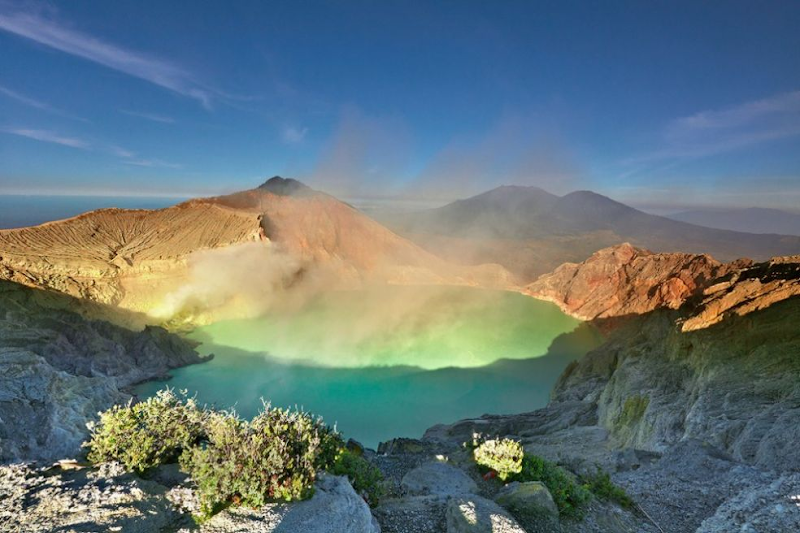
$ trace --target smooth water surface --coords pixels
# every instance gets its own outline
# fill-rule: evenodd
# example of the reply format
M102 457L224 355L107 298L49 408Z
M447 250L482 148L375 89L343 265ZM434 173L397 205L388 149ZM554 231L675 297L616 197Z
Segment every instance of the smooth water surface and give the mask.
M466 288L414 287L389 287L366 291L325 293L293 312L273 312L260 318L223 322L196 329L189 337L202 342L199 352L216 355L212 361L175 370L167 385L197 393L200 401L225 408L234 407L244 417L254 416L263 398L277 406L299 406L322 416L349 436L373 448L380 441L399 436L419 437L430 426L488 413L520 413L544 406L558 376L568 364L597 344L599 336L591 327L563 314L556 306L514 293ZM139 395L151 395L165 384L153 381L138 387Z

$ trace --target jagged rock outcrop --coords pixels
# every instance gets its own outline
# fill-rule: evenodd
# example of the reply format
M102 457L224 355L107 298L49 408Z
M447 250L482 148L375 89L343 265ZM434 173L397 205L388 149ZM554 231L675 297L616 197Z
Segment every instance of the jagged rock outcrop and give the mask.
M525 293L557 304L568 314L584 320L592 320L643 314L658 309L684 309L683 327L685 331L703 328L718 322L728 315L744 315L795 295L800 295L800 256L777 258L758 264L744 258L724 265L707 255L675 253L657 254L626 244L599 250L583 263L566 263L551 273L542 276L524 289Z
M657 254L636 248L627 243L598 251L583 263L566 263L526 287L525 292L535 297L556 303L568 314L584 320L645 313L661 307L677 309L702 286L728 272L728 268L707 255L678 254Z
M149 327L139 332L85 318L69 308L83 309L86 305L67 296L45 292L0 280L0 462L23 459L52 460L75 456L87 434L86 422L111 405L128 401L131 396L124 391L126 387L145 380L165 376L169 369L202 361L190 344L158 327Z
M745 263L739 268L731 268L727 275L714 281L703 289L695 302L691 302L691 312L689 317L684 319L682 329L686 331L700 329L722 321L725 317L734 315L743 316L800 294L800 255L787 257L774 258L769 261L755 264Z

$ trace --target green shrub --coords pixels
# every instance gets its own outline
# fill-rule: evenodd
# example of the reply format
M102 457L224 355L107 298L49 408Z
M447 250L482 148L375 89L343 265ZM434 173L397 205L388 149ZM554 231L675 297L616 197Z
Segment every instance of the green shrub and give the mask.
M312 493L317 470L331 468L342 445L340 435L306 412L277 409L265 405L264 410L249 423L231 414L214 414L207 423L207 440L203 446L196 446L185 451L181 458L181 466L195 481L203 515L208 516L221 507L230 503L259 507L270 501L279 500L287 501L309 497Z
M349 479L354 489L368 502L371 507L377 506L381 497L385 494L385 488L383 482L383 477L379 469L364 458L344 448L338 455L330 472L336 475L346 475Z
M591 491L596 496L603 499L615 502L622 507L627 508L631 508L634 502L624 489L616 485L612 482L609 474L598 467L597 472L582 479L584 487Z
M496 440L487 440L475 448L473 452L474 458L477 464L496 472L498 478L505 481L513 475L518 474L522 471L524 451L522 445L518 442L511 439L500 439Z
M173 393L169 388L158 392L156 396L139 403L113 407L101 414L98 422L90 426L90 440L83 445L89 449L88 458L93 463L116 461L121 463L130 471L141 473L147 469L164 463L175 462L183 451L196 444L203 434L207 412L197 407L194 399Z
M513 480L522 481L540 481L547 487L562 516L578 518L582 516L582 508L591 497L591 493L584 487L576 483L572 476L562 468L538 456L526 454L522 461L522 469L521 473L513 477Z

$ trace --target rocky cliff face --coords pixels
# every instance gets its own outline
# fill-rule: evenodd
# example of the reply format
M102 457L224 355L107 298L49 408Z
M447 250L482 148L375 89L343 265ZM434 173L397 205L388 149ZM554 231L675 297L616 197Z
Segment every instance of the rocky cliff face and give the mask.
M608 432L609 444L615 447L663 452L682 440L693 439L705 442L743 462L777 470L789 469L800 471L800 459L791 446L800 436L800 327L800 299L795 298L745 316L735 316L715 325L695 331L683 332L675 323L676 313L658 312L633 320L613 333L608 342L565 371L553 393L553 402L588 402L596 407L597 423Z
M744 315L790 297L800 294L800 256L776 258L758 264L744 258L724 265L707 255L677 254L656 254L624 244L599 251L582 263L566 263L551 273L542 276L523 290L526 294L556 303L568 314L586 320L603 319L643 314L658 309L681 309L684 331L699 329L719 322L727 315Z
M11 282L0 281L0 462L23 459L55 460L76 455L87 434L86 422L111 405L130 400L124 388L141 381L166 375L169 369L202 361L191 346L161 328L149 327L138 333L104 322L88 319L71 310L85 305L69 297L28 288Z

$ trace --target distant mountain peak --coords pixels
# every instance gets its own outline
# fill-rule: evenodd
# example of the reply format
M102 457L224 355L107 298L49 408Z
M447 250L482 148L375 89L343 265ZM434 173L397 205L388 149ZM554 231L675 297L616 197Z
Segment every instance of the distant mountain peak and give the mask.
M309 194L313 192L311 188L299 181L291 178L285 178L276 175L269 179L258 187L259 190L263 190L281 196L291 196Z

